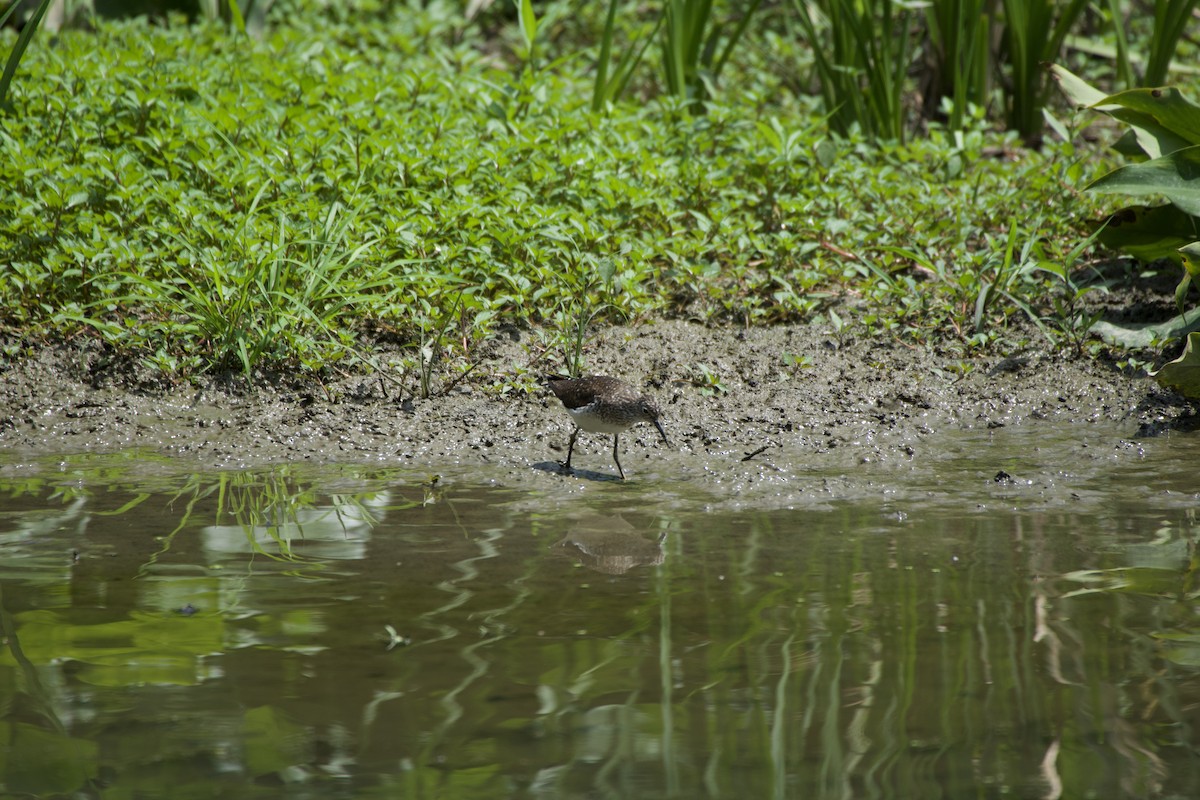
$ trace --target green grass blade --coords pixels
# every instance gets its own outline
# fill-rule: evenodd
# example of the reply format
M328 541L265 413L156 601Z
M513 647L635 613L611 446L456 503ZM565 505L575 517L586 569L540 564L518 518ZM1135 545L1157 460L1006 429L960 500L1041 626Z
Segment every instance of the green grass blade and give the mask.
M514 0L517 6L519 23L527 50L526 59L532 62L537 30L537 18L533 10L531 0Z
M600 51L596 67L596 75L593 90L591 108L594 113L598 113L610 99L609 94L608 71L615 26L615 19L618 0L610 0L600 45Z
M53 0L42 0L21 31L5 66L3 73L0 77L0 111L7 111L10 107L8 94L13 77L28 46ZM19 6L19 3L13 3L11 11Z
M227 0L230 16L238 32L246 36L246 23L239 4L239 0Z
M712 68L713 75L719 75L730 57L735 47L741 39L755 13L761 4L762 0L752 0L749 7L744 10L741 17L728 38L724 47Z
M1158 86L1165 82L1178 43L1193 16L1198 0L1155 0L1154 15L1155 19L1143 82L1147 86Z

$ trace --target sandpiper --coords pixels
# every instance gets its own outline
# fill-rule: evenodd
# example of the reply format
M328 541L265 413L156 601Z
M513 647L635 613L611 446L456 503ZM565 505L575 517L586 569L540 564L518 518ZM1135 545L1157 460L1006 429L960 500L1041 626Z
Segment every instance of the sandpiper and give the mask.
M659 419L660 413L655 402L624 381L609 376L595 376L571 379L560 376L549 376L546 383L563 404L576 426L570 437L567 457L563 467L571 470L571 459L576 438L580 430L614 435L613 458L623 481L625 476L618 457L618 435L640 421L650 422L657 428L665 444L670 445Z

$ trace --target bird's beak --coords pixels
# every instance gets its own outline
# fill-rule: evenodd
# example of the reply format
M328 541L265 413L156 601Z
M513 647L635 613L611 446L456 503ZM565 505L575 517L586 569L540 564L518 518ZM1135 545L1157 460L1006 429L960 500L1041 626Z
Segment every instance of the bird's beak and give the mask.
M654 420L653 423L659 432L665 444L669 447L671 446L664 429L661 424L658 420Z

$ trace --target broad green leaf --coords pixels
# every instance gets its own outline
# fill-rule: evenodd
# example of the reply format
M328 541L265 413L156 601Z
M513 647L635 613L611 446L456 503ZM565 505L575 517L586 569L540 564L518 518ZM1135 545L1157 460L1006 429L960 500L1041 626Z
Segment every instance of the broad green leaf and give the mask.
M1191 144L1200 144L1200 107L1192 103L1176 88L1138 89L1129 90L1110 95L1094 106L1115 105L1148 115L1165 128Z
M1189 398L1200 398L1200 330L1188 335L1182 356L1173 361L1169 362L1156 372L1150 373L1160 385L1170 388Z
M1126 165L1098 179L1089 185L1087 189L1103 193L1118 193L1136 196L1162 195L1188 214L1200 216L1200 145L1186 148L1167 155L1139 164Z
M1156 120L1152 115L1136 110L1123 107L1117 107L1106 110L1110 116L1129 125L1130 129L1126 135L1133 137L1143 153L1153 159L1187 147L1195 142L1179 136ZM1136 149L1123 148L1118 144L1113 147L1124 155L1140 156ZM1123 144L1126 137L1122 137Z
M1149 262L1162 258L1169 258L1178 263L1181 259L1179 248L1186 244L1200 239L1200 219L1184 212L1173 205L1168 204L1154 207L1133 206L1122 209L1113 214L1106 220L1093 223L1094 230L1103 225L1097 239L1108 248L1125 252L1142 261Z
M1106 95L1061 66L1053 65L1049 68L1053 78L1070 101L1077 106L1097 110L1131 126L1140 146L1152 159L1188 146L1200 143L1200 108L1190 102L1176 89L1137 89Z
M1128 349L1138 349L1152 347L1161 342L1179 338L1200 327L1200 308L1196 308L1161 323L1121 325L1104 321L1095 322L1089 330L1106 342Z

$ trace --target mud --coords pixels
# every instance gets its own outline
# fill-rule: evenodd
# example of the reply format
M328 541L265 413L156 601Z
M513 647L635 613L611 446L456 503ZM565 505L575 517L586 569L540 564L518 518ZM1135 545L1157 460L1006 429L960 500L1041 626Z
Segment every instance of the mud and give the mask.
M1145 378L1128 375L1109 362L1055 353L1035 341L1020 353L965 358L959 353L878 340L840 339L820 324L741 329L705 327L677 320L599 329L585 353L589 373L616 375L643 387L658 399L673 447L664 448L652 426L642 425L621 437L622 463L630 477L668 479L674 472L702 482L765 480L819 463L828 470L853 470L855 465L918 458L929 435L948 429L997 429L1053 419L1080 426L1103 422L1127 437L1145 436L1190 423L1197 408ZM124 451L133 448L183 460L197 468L230 468L281 462L380 462L436 472L445 469L476 473L481 480L504 484L556 474L572 424L548 391L502 393L493 388L522 373L562 370L553 353L537 359L539 340L527 331L512 330L484 345L467 380L427 400L415 395L415 379L401 387L375 377L350 375L320 382L289 376L226 377L172 384L95 344L46 345L0 365L0 448L9 459L63 453ZM614 475L609 437L582 434L574 457L580 476L607 480Z

